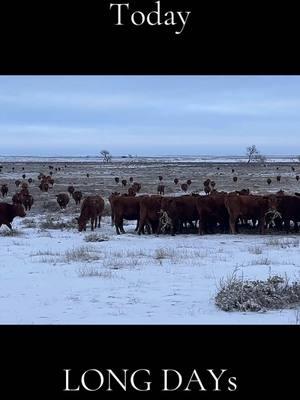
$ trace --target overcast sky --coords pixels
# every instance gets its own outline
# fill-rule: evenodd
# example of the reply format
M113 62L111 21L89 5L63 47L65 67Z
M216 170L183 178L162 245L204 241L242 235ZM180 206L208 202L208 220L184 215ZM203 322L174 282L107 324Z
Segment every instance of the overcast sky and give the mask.
M0 76L0 155L30 155L53 156L66 155L75 156L96 155L103 149L107 149L114 155L243 155L247 145L255 144L263 154L300 154L300 76L16 76Z

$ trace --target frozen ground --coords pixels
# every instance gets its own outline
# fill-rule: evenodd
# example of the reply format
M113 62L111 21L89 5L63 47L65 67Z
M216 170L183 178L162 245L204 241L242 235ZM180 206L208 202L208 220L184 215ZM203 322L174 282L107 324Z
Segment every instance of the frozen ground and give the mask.
M5 227L0 227L0 323L5 324L278 324L296 324L299 320L299 312L293 309L259 313L223 312L216 308L214 300L220 279L231 275L235 271L246 279L265 279L271 274L287 275L292 281L300 278L299 236L289 235L236 235L206 235L201 237L197 235L159 236L139 236L134 233L134 225L125 225L126 235L117 236L110 224L110 218L105 216L101 229L96 231L106 241L98 242L88 242L84 240L92 232L78 233L75 228L63 229L39 229L39 222L45 218L41 215L29 216L28 220L14 219L15 234L11 235ZM71 220L68 216L58 212L64 219Z

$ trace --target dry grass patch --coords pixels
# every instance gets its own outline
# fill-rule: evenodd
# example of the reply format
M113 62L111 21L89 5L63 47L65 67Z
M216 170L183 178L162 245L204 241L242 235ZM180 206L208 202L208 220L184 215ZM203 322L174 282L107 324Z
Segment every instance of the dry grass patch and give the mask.
M8 229L2 229L4 230L0 230L0 236L5 237L17 237L25 235L23 234L25 233L17 229L10 230Z
M42 229L55 229L59 230L68 229L73 229L77 228L77 223L75 219L67 220L68 221L63 220L60 216L47 216L44 220L39 223L39 228Z
M109 279L113 277L113 275L111 271L100 271L98 268L89 266L85 266L83 267L78 269L78 276L83 278L86 277L96 277L105 278Z
M249 253L256 255L260 255L264 252L263 251L262 247L256 246L252 246L248 248Z
M230 278L220 280L218 293L215 297L215 303L222 311L255 311L253 312L290 308L298 307L300 303L300 282L294 282L290 283L286 277L276 276L270 276L266 281L260 280L250 281L236 276L235 272Z
M87 242L99 242L108 241L109 239L109 237L104 235L100 235L96 233L92 233L85 236L84 239Z

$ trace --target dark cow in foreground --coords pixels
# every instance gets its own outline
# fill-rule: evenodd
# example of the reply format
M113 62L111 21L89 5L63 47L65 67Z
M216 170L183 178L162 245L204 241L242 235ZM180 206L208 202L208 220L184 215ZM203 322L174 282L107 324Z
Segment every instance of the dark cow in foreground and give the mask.
M7 195L8 191L8 187L7 184L2 184L1 189L2 197L8 196Z
M157 187L157 193L160 195L164 195L165 186L161 184L160 183Z
M25 195L23 195L22 198L22 203L25 208L26 212L28 210L31 210L31 208L34 202L33 196L29 194Z
M218 223L222 233L227 233L229 229L229 216L228 211L225 205L225 201L226 195L218 193L219 194L207 196L201 196L197 197L196 205L199 218L199 234L210 233L214 233Z
M259 221L259 229L261 234L264 234L265 228L266 214L270 214L276 212L278 204L278 200L275 195L263 196L246 195L244 196L227 196L225 199L225 205L228 211L229 215L229 220L230 230L233 234L237 233L236 225L239 218L248 220L250 219Z
M300 221L300 197L288 195L284 195L280 196L277 196L278 200L278 205L277 210L281 215L281 219L276 219L275 224L278 229L282 228L282 223L284 224L284 228L287 233L290 231L290 221L292 221L294 225L294 229L297 233L299 231L298 224Z
M116 229L117 234L125 233L123 226L123 219L130 220L137 220L137 225L136 230L138 229L140 210L140 202L143 196L136 197L124 196L110 196L110 202L112 210L112 218L114 222Z
M82 192L80 191L74 191L72 194L73 199L75 200L75 204L78 205L80 204L82 197Z
M61 209L65 209L67 205L68 204L70 199L68 194L64 193L61 193L57 195L56 194L57 202L59 205Z
M152 233L158 233L159 221L160 216L161 204L162 197L158 195L153 195L151 196L144 196L140 201L140 212L139 219L138 234L141 234L144 230L145 226L151 227ZM149 230L148 228L148 233L150 233Z
M9 229L13 230L11 224L14 218L17 217L22 217L22 218L26 216L25 210L21 204L16 204L0 203L0 228L2 224L6 225Z
M98 226L100 229L101 223L101 219L105 204L103 198L99 196L89 196L85 198L82 204L81 211L79 218L77 218L78 224L78 229L80 233L82 230L86 231L86 226L89 220L91 223L91 230L93 231L97 226L97 217L98 219Z
M179 197L166 197L162 198L161 203L161 213L163 217L168 217L169 219L170 231L173 236L176 232L182 232L183 225L187 226L187 222L193 228L195 227L193 222L198 220L198 214L196 204L197 196L184 195ZM162 226L161 222L158 231L160 232Z

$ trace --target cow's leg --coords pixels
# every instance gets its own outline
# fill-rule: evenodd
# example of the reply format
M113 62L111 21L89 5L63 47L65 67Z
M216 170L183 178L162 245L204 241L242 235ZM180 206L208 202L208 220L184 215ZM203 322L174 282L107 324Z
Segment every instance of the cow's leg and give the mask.
M102 227L101 226L101 215L99 215L98 220L98 228Z
M94 217L92 217L91 220L91 229L93 232L94 228L94 220L95 222Z
M137 222L139 222L138 225L138 231L137 231L139 235L143 232L143 230L145 222L145 218L143 217Z
M236 218L234 216L230 216L229 221L230 231L232 234L236 234L237 233L236 230Z
M265 234L265 218L263 215L261 218L260 216L259 223L259 228L260 234Z
M139 220L138 218L135 230L135 232L137 232L139 228Z

